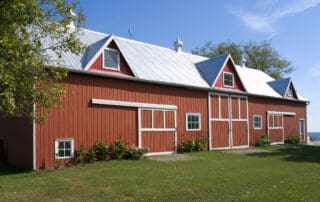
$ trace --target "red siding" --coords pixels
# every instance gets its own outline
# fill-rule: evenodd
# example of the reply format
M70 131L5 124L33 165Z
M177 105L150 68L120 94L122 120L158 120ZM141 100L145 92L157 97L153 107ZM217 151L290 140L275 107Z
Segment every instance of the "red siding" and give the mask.
M212 86L215 88L228 90L239 91L245 91L243 85L242 85L239 77L235 70L231 61L229 60L226 64L218 78L217 82L216 82L215 86ZM234 87L225 87L223 84L223 72L233 73L234 77Z
M229 112L228 101L228 97L226 96L221 96L220 98L221 102L220 106L221 114L221 118L225 119L229 118Z
M110 107L93 105L91 103L92 98L148 103L174 105L177 105L177 125L178 141L192 139L199 135L208 138L207 92L203 91L174 87L163 86L133 81L129 81L95 76L91 76L71 73L65 81L68 93L63 99L63 104L60 108L49 110L48 119L43 126L37 125L37 168L48 168L54 166L54 139L62 137L69 138L74 138L75 148L77 150L80 144L90 146L101 140L111 143L115 140L120 139L129 143L137 145L137 109L124 108L118 109ZM185 116L187 112L201 113L201 131L186 131ZM168 124L174 124L173 116L173 112L169 112L171 118L168 119ZM142 121L145 125L150 123ZM117 110L121 111L120 116Z
M166 119L166 128L174 128L174 122L175 124L174 119L174 112L170 111L166 111L165 117Z
M235 146L239 146L248 145L248 135L247 122L245 121L233 121L232 124L232 145Z
M298 102L273 99L262 98L258 97L249 97L249 117L250 139L250 145L254 145L256 139L262 135L267 134L267 111L290 112L297 113L293 116L284 116L284 135L285 139L289 136L295 135L299 135L299 119L306 119L306 104ZM262 129L253 129L253 115L262 115ZM272 120L270 118L270 124L272 124Z
M142 132L141 137L142 135L142 146L148 148L150 152L157 152L174 151L174 132L152 132L148 131L150 132Z
M100 55L92 65L89 69L89 71L100 72L106 73L109 74L118 75L129 76L133 77L134 76L129 66L125 60L121 53L120 54L120 71L117 71L103 68L103 61L102 52ZM119 51L119 50L115 43L113 42L112 42L108 45L108 49L109 48L115 49Z
M212 137L211 139L212 143L212 147L215 148L225 147L229 147L229 122L227 121L213 121L211 126L212 128Z

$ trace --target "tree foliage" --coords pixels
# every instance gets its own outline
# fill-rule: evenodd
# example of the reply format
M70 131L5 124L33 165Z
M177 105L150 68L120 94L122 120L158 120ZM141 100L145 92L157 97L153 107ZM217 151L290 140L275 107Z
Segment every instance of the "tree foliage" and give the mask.
M262 70L273 78L278 79L282 78L286 74L291 73L294 69L290 61L280 56L278 52L272 48L270 41L265 40L260 43L253 42L243 43L245 44L239 43L229 42L227 43L223 42L216 44L211 43L213 42L208 42L202 47L195 48L191 53L211 58L218 56L222 54L230 53L233 59L237 64L241 64L242 57L243 53L246 57L246 66L250 68Z
M37 107L46 108L57 106L60 102L60 99L65 93L64 87L58 83L68 74L61 58L62 51L78 54L82 51L84 47L76 36L80 29L69 26L71 20L75 21L78 28L81 25L84 19L76 1L64 0L1 0L0 5L0 113L6 116L27 117L32 120L40 121L43 117L37 116L33 110L33 104L36 103ZM55 52L57 59L49 58L47 51ZM77 11L78 15L74 16L69 13L72 9ZM45 39L50 39L51 43L47 43ZM56 68L57 65L62 68Z

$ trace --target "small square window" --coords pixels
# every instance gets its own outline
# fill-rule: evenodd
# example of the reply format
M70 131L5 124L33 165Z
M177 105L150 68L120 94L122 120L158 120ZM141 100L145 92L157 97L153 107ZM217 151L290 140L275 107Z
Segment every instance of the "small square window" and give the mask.
M287 96L288 95L290 97L294 96L293 95L293 91L291 85L288 90Z
M74 154L74 143L73 139L59 139L55 140L55 151L56 159L62 159L69 158L73 158Z
M255 115L254 117L253 115L253 125L254 129L261 129L262 127L262 117L260 116Z
M224 72L223 75L223 83L224 87L234 87L234 77L232 73Z
M186 116L186 130L189 131L197 131L201 130L200 125L201 127L201 118L199 113L187 113Z
M120 69L120 55L118 51L114 49L106 49L104 50L103 59L103 68L106 69L116 70L119 71Z

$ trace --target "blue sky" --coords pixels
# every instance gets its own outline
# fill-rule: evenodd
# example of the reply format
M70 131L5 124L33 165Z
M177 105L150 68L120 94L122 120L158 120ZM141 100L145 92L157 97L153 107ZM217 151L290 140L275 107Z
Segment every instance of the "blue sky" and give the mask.
M209 41L216 43L224 41L233 42L261 41L266 39L271 40L272 46L284 57L292 62L296 70L285 77L291 77L298 92L312 102L308 107L308 131L320 131L320 28L319 24L320 18L320 0L237 0L118 0L81 0L80 5L83 9L86 19L85 28L106 33L113 33L119 36L128 37L128 29L131 28L133 39L162 46L172 48L172 44L179 34L184 44L183 50L189 52L193 49L200 46Z

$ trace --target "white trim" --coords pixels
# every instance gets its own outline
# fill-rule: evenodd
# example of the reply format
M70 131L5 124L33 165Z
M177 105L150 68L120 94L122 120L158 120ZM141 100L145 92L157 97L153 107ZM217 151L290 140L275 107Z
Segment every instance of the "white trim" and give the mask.
M115 106L130 107L144 108L157 109L161 109L176 110L177 108L178 107L174 105L170 105L152 104L147 103L129 102L122 101L108 100L98 99L92 98L91 100L92 104L105 105Z
M253 115L253 129L262 129L262 116L260 115ZM260 127L255 127L255 118L260 118Z
M232 124L232 120L231 122L232 116L232 99L229 95L228 98L228 110L229 122L228 126L229 124L229 147L232 148L233 144L233 139Z
M186 123L185 121L186 127L186 131L201 131L201 113L195 113L187 112L185 117ZM188 126L188 117L189 115L194 116L198 116L199 120L199 128L195 129L189 129Z
M234 88L234 74L230 72L224 72L223 70L223 87L230 88ZM225 75L231 75L232 77L232 85L226 85L225 82Z
M157 132L155 131L159 132L168 131L168 132L173 131L171 132L176 131L176 128L141 128L140 131L143 132L149 131L152 132Z
M208 96L208 121L209 119L208 124L208 137L209 145L209 149L210 151L212 147L212 143L211 132L212 134L211 127L211 96L209 91Z
M227 122L231 119L225 119L227 118L223 119L211 118L210 121L216 121Z
M304 129L303 133L304 132L303 136L303 140L305 140L306 132L306 128L305 119L304 118L300 118L299 121L299 135L301 140L301 128L300 121L303 121L303 128L304 126L303 131Z
M165 152L151 152L144 155L147 156L151 156L166 155L174 154L177 152L173 151L167 151Z
M270 145L274 145L283 144L285 142L271 142Z
M138 147L141 148L142 148L142 141L141 126L141 108L138 108Z
M57 140L56 138L54 142L55 144L55 159L67 159L74 158L74 139L72 138L57 138ZM69 156L67 157L61 157L57 156L58 152L58 143L61 141L70 141L71 143L71 149L70 158Z
M36 156L36 122L37 121L33 120L32 128L33 132L32 138L33 144L33 170L36 170L37 169L36 164L37 159ZM36 105L34 102L33 107L33 114L36 115Z
M102 52L113 39L114 41L114 35L110 35L112 36L106 36L109 37L104 44L95 54L91 59L85 66L84 70L87 71L93 64L98 58L101 53L103 54Z
M151 128L154 128L154 111L155 110L151 109Z
M246 113L247 125L247 132L248 138L247 136L248 144L248 148L250 145L250 131L249 116L249 106L248 101L249 103L248 99L250 98L246 97L245 100L246 98L246 111L247 115Z
M178 138L177 125L177 113L175 109L174 114L174 129L175 127L174 139L175 143L174 141L175 148L175 152L177 152L178 143L178 139L176 138Z
M116 71L120 71L120 53L117 49L107 48L107 47L103 50L102 55L102 69L104 69ZM115 68L109 67L105 65L105 53L106 49L108 51L112 51L117 53L117 68Z
M267 111L267 114L270 115L281 115L290 116L294 116L297 114L294 112L287 112L273 111Z

